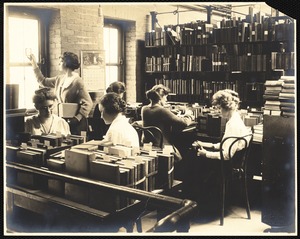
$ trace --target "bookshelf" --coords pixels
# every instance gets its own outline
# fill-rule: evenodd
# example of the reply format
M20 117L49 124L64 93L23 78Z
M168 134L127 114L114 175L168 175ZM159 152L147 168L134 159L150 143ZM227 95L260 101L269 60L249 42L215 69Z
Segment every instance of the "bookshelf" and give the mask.
M283 75L294 75L294 21L287 17L272 17L266 18L256 14L252 17L246 17L246 19L234 18L220 21L220 27L202 21L198 21L179 25L180 29L180 38L174 36L174 32L178 31L178 26L168 25L163 28L157 28L145 34L145 87L145 91L149 89L156 84L163 84L169 87L173 93L169 97L170 101L186 102L191 103L196 102L209 105L212 96L217 90L229 88L238 92L242 102L242 107L262 107L264 100L262 96L264 91L264 84L266 80L273 79L277 80Z

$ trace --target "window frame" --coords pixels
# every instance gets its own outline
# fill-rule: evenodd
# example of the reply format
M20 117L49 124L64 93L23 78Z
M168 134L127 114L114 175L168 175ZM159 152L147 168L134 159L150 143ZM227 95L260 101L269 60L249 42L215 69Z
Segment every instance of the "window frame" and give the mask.
M33 8L21 6L8 6L6 10L7 10L6 19L5 18L6 24L6 29L5 34L6 32L5 40L7 49L9 49L8 30L8 21L9 17L17 17L30 19L34 19L38 21L38 29L39 33L38 47L40 55L36 56L38 62L44 62L39 66L42 72L46 77L50 71L50 63L46 60L49 53L49 46L48 48L49 42L49 26L51 19L51 15L54 10L45 9ZM10 79L9 70L10 66L29 66L31 62L20 64L11 64L9 60L9 51L5 51L6 57L5 56L6 69L6 79Z
M48 44L49 40L49 27L53 10L39 8L35 8L23 6L7 6L5 9L5 34L5 47L7 50L3 53L5 54L4 61L5 59L4 66L5 77L4 84L9 85L18 83L11 80L11 71L15 67L19 68L23 68L27 71L31 65L29 61L23 62L11 62L10 56L9 27L9 18L14 17L24 19L30 19L38 21L38 27L37 31L38 37L37 42L38 54L40 54L36 56L38 62L42 62L39 67L43 75L47 76L50 71L50 62L45 60L48 54L49 50ZM22 100L22 95L24 92L20 94L20 90L24 91L22 84L24 84L20 81L21 88L19 90L19 104ZM25 94L24 97L28 100L31 96ZM29 106L26 100L25 107L28 108L33 106Z

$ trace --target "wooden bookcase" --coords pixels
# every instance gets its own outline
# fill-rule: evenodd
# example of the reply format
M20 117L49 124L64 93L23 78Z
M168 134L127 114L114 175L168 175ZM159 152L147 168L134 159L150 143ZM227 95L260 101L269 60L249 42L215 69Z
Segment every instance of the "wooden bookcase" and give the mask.
M238 92L242 102L242 107L263 107L264 82L268 79L279 79L281 75L294 75L294 21L288 17L258 18L254 17L252 22L239 19L223 20L218 27L201 21L180 25L180 42L171 35L171 30L176 31L176 26L165 26L164 29L159 28L145 34L145 88L141 91L146 91L156 84L163 84L169 87L173 93L169 97L170 101L186 102L191 103L197 102L203 104L209 105L213 94L220 89L230 88Z

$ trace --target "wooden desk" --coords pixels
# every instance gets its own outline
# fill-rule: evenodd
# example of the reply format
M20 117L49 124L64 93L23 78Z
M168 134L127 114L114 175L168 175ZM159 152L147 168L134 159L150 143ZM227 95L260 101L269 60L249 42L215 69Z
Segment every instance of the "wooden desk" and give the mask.
M134 203L129 206L116 211L115 213L109 213L98 210L48 193L42 190L33 190L10 184L6 186L7 198L9 199L7 207L8 212L16 206L42 214L49 214L51 218L56 218L64 213L69 213L69 215L73 215L78 212L96 217L104 226L99 225L99 232L101 232L109 225L112 231L116 231L123 226L127 229L127 232L132 232L134 222L145 208L146 203L163 207L174 210L181 209L187 205L184 205L184 200L168 196L126 187L80 177L75 177L68 174L50 171L46 168L41 168L9 162L5 166L10 169L23 171L45 176L58 179L62 179L67 182L77 183L75 184L93 186L100 189L106 188L105 189L117 192L123 195L137 199ZM175 182L174 186L178 186L180 183L176 181ZM195 207L193 203L191 207Z

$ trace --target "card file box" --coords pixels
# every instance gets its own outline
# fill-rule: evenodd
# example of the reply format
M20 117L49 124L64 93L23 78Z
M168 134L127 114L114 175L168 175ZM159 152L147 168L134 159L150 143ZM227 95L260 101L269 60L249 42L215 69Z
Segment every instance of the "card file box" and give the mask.
M55 159L49 158L51 159L47 159L47 168L48 166L49 170L51 170L59 172L64 172L65 170L65 161L60 159Z
M96 159L95 154L96 153L80 150L72 149L69 149L65 150L65 163L66 171L71 174L79 176L83 176L87 177L89 176L90 166L90 162Z
M72 118L77 114L79 107L80 106L76 103L59 103L57 107L58 107L58 116L59 116L63 118Z

